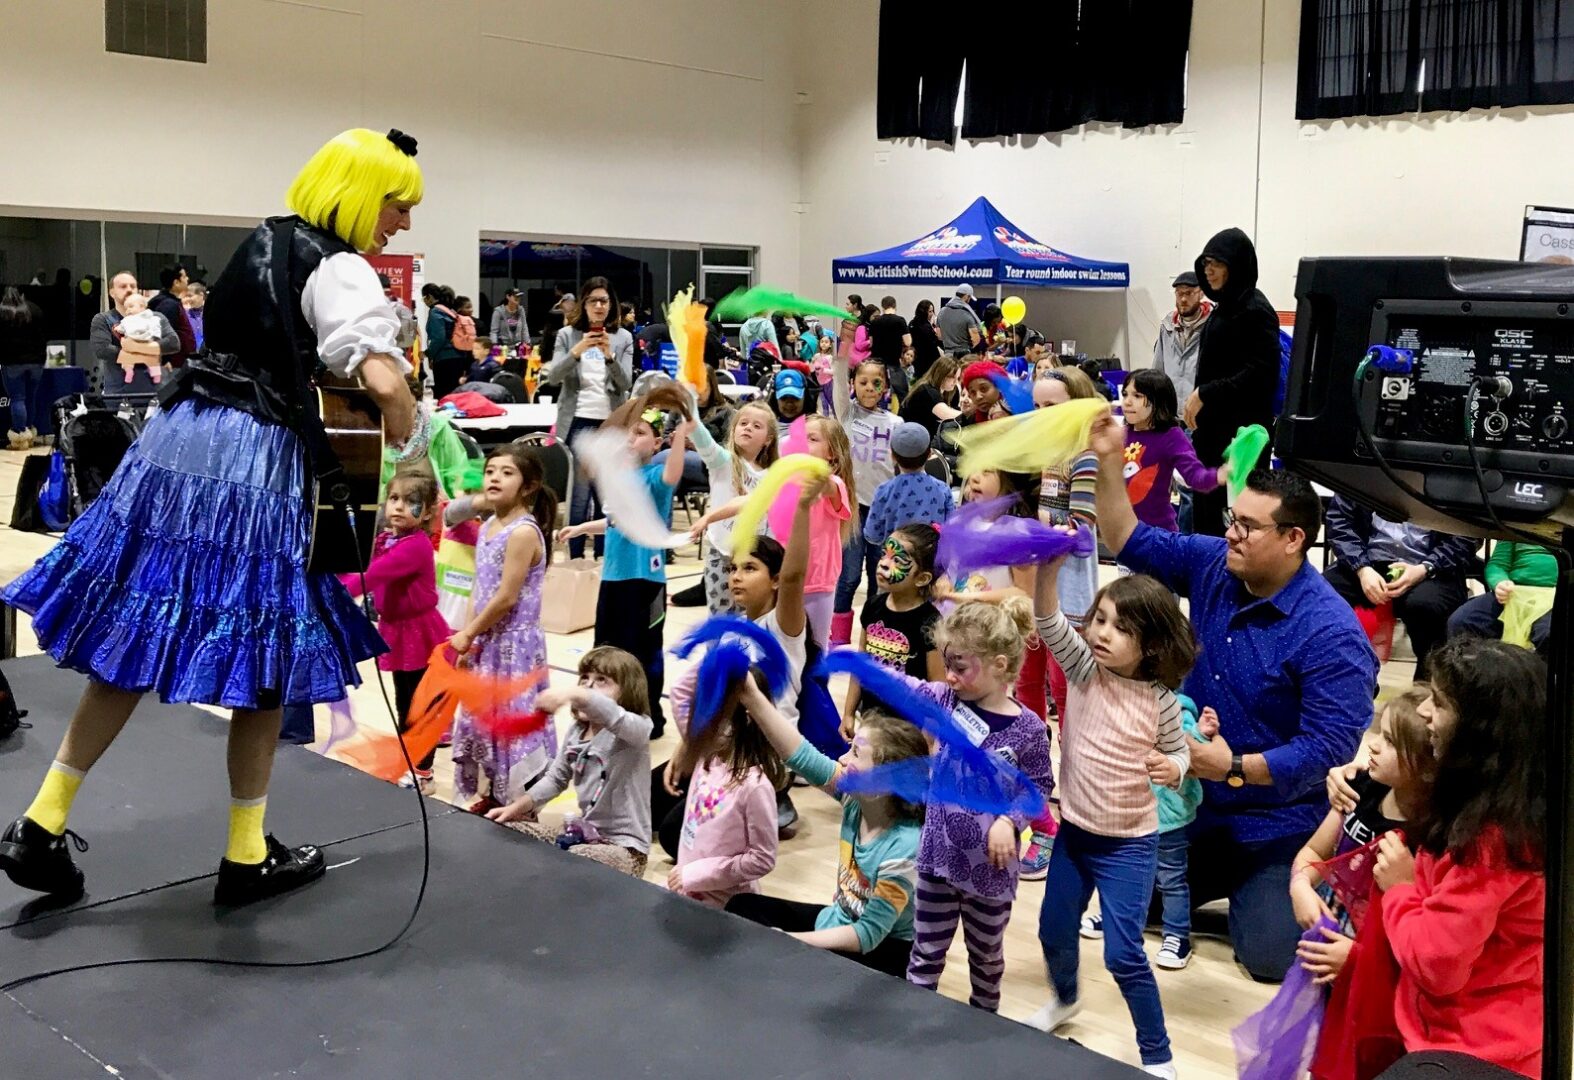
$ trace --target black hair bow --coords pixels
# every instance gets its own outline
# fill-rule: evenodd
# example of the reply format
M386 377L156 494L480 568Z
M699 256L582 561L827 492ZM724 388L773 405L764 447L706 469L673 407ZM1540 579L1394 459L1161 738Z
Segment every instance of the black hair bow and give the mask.
M417 153L417 141L414 137L403 132L398 129L391 129L385 137L407 156L415 157Z

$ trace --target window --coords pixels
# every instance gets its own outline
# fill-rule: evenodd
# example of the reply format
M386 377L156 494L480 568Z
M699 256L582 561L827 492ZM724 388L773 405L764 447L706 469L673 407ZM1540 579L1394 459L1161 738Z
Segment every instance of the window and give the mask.
M1419 111L1471 109L1574 102L1574 0L1302 0L1297 115L1300 119L1388 115Z
M205 64L207 57L206 0L105 0L105 51Z
M178 258L192 280L212 281L250 230L234 227L0 216L0 286L15 285L44 311L47 336L51 342L64 342L68 362L91 369L94 365L87 350L91 319L107 307L106 283L117 271L131 270L143 292L152 293L159 287L158 271Z
M523 295L527 310L526 321L538 335L555 300L557 284L577 293L581 283L591 276L606 276L621 302L634 304L638 321L661 320L663 309L677 291L694 284L697 295L719 299L735 288L752 286L756 249L745 247L692 247L662 246L612 240L604 243L559 242L555 240L482 238L479 249L482 298L478 299L478 312L502 301L504 290L517 287Z

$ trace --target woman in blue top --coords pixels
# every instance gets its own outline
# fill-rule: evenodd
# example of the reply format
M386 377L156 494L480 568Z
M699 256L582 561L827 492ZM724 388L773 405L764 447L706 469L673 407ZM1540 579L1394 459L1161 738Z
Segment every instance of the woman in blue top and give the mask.
M888 795L839 795L842 808L836 893L831 905L822 906L758 894L737 894L728 901L726 910L760 924L784 930L805 944L843 954L866 966L900 978L907 973L913 938L913 901L923 808ZM861 713L849 751L835 762L806 741L750 678L741 681L741 703L791 769L835 797L845 773L930 754L926 738L914 725L871 710Z

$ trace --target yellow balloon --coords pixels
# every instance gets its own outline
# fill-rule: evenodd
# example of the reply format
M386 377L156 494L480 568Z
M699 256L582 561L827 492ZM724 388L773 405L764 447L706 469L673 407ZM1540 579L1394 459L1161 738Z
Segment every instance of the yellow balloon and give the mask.
M1011 296L1004 299L1001 306L1001 310L1004 321L1009 325L1016 325L1024 319L1026 314L1026 304L1019 296Z

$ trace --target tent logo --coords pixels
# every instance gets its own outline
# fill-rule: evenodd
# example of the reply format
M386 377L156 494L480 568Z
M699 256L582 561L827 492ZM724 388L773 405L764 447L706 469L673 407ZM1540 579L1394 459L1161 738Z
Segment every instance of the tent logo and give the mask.
M962 235L954 225L949 225L917 241L902 251L902 256L929 256L959 254L971 251L983 237L976 234Z
M1065 261L1067 257L1062 253L1044 244L1032 240L1002 225L997 225L994 230L994 236L997 241L1025 258Z

